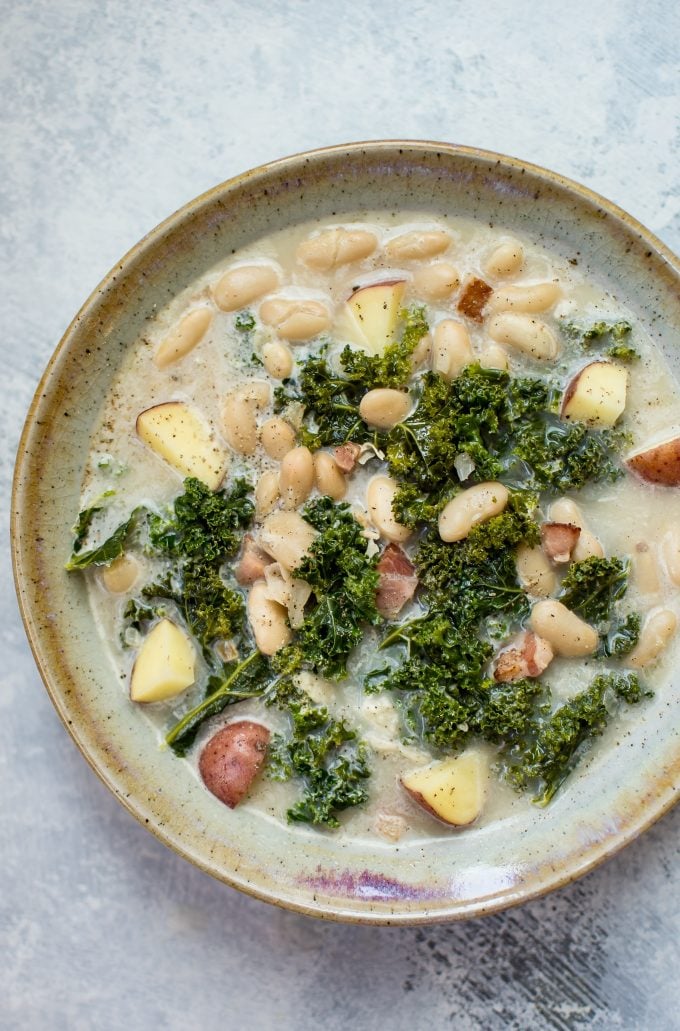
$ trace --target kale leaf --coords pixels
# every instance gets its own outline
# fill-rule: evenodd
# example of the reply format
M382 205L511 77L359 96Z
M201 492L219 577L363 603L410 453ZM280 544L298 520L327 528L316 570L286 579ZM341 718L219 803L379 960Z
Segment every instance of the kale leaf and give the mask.
M184 492L175 499L172 513L166 518L156 515L150 516L149 527L150 542L153 548L173 558L199 556L204 562L223 561L234 554L240 545L241 535L238 531L248 526L254 514L254 505L249 496L253 487L244 479L237 479L230 490L212 491L197 478L187 478L184 482Z
M107 565L122 556L129 536L136 526L142 508L135 509L127 520L118 526L108 538L98 546L88 551L81 550L94 518L101 508L94 507L81 513L75 528L76 537L74 542L72 554L65 567L67 571L81 570L91 566Z
M509 747L505 753L505 777L520 791L531 789L535 791L534 800L539 806L547 804L576 765L593 739L603 733L617 703L637 704L646 695L636 674L607 674L596 675L589 687L565 703L548 716L535 722L526 739Z
M340 357L340 363L347 377L352 383L361 385L364 391L378 387L401 388L405 386L413 374L411 359L414 351L429 329L425 314L424 308L415 306L408 310L404 310L399 314L404 327L401 339L388 344L380 355L369 355L362 351L346 347Z
M288 735L276 734L272 740L268 762L269 775L275 780L286 781L295 776L302 778L304 785L302 798L289 809L287 815L289 822L302 822L334 828L340 826L336 813L367 801L368 794L365 783L370 775L365 746L358 740L356 734L344 721L333 718L325 707L315 707L309 698L300 691L289 692L279 703L283 705L291 718L291 729Z
M605 624L611 620L615 603L622 598L627 589L629 570L629 561L615 557L609 559L592 557L571 565L563 580L559 599L565 606L588 622L596 624Z
M300 566L294 571L294 575L310 584L315 596L294 642L276 656L278 670L290 672L301 667L311 668L329 678L338 679L347 676L346 663L350 652L362 641L365 625L379 622L375 599L378 583L377 556L367 557L367 541L348 504L335 504L328 496L311 501L303 510L303 517L319 532Z
M641 618L637 612L631 612L623 620L615 620L606 634L602 637L601 654L606 657L620 658L625 656L631 652L638 642L640 634Z
M229 705L237 703L249 698L261 696L269 686L273 676L268 659L256 649L243 659L225 664L219 674L211 676L208 680L204 699L195 706L170 728L166 735L166 742L178 756L184 756L193 743L201 726L207 719L220 713Z

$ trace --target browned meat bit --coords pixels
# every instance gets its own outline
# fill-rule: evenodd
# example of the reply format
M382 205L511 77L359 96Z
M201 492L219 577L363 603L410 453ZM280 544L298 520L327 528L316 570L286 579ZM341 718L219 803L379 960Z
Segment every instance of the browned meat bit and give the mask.
M493 292L493 288L480 278L472 277L464 286L456 308L460 313L477 322L481 322L483 318L483 310Z
M243 586L251 585L264 577L265 568L275 560L257 545L251 534L245 534L243 540L243 549L241 557L235 569L235 577L238 583Z
M581 531L579 527L568 523L544 523L541 527L541 537L543 549L547 557L557 564L569 563L573 551L578 541Z
M494 673L495 681L506 682L517 680L526 677L538 677L547 667L555 656L549 642L529 631L525 631L506 649L501 652L497 658Z
M387 618L394 618L414 595L418 582L415 568L399 544L389 543L383 552L377 565L379 580L376 596L376 606L381 615Z
M334 457L337 464L344 474L352 473L361 450L361 446L353 442L349 442L334 448Z

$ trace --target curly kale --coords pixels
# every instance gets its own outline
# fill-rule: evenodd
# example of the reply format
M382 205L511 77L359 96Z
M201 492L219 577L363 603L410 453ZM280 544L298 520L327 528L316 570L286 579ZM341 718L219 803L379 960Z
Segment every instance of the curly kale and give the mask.
M292 403L301 403L304 407L304 420L298 434L301 443L313 450L325 446L341 444L349 440L359 443L372 439L373 434L359 416L359 404L366 390L379 386L403 386L411 375L410 358L421 337L428 331L422 308L401 312L404 325L401 339L388 345L380 356L368 356L364 352L346 347L340 356L340 365L343 373L334 372L325 356L312 355L300 364L300 369L296 383L287 382L275 390L275 409L280 412Z
M628 587L629 561L616 557L609 559L592 557L571 565L563 580L559 599L566 607L575 612L588 622L595 624L606 624L611 620L615 603L622 598Z
M622 658L631 652L638 642L641 628L641 616L636 612L631 612L625 618L614 620L608 632L603 636L601 646L601 654L605 657Z
M518 582L514 551L521 542L534 545L538 542L540 531L532 516L538 499L532 494L515 493L511 495L506 511L474 528L465 540L452 543L442 542L437 532L428 532L422 540L415 559L420 581L427 590L432 606L444 613L458 629L471 626L476 627L487 617L503 615L507 619L519 621L528 614L529 604L525 593Z
M311 501L303 510L303 517L319 532L302 563L294 572L295 576L306 581L313 589L315 598L294 641L276 657L277 669L289 671L303 667L311 668L329 678L340 679L347 675L346 664L349 653L361 642L366 624L376 624L380 619L376 606L376 592L378 584L377 556L367 557L367 541L348 504L335 504L328 496Z
M646 694L636 674L608 674L596 675L589 687L548 715L535 721L525 739L509 747L504 754L505 776L517 790L534 790L534 802L540 805L547 804L577 764L594 738L603 733L616 706L622 703L638 704Z
M589 482L616 478L621 474L611 454L618 445L618 435L605 431L594 431L581 424L569 425L561 421L554 412L557 397L543 381L522 377L511 377L507 372L471 365L450 383L433 373L425 375L420 401L414 414L391 430L387 438L387 458L391 473L402 483L394 501L395 515L408 526L431 521L458 490L461 482L454 459L463 455L475 465L464 486L498 478L513 486L561 493L569 488L579 489Z
M326 708L314 706L305 694L284 681L282 687L275 688L267 704L277 703L288 713L291 723L289 735L276 734L272 740L268 762L269 775L273 780L286 781L294 777L302 778L304 785L302 798L289 809L287 815L289 822L302 822L334 828L340 826L336 813L365 802L368 794L365 782L370 775L365 746L358 740L355 732L344 721L333 718Z
M262 696L269 687L273 676L269 660L256 649L243 659L224 664L220 672L209 677L207 682L204 698L171 727L166 735L166 742L178 756L184 756L194 742L202 724L208 719L222 712L228 705L235 704L249 698Z
M564 322L561 327L565 335L570 339L575 341L585 349L589 348L593 343L601 341L605 343L610 341L615 345L625 345L633 329L629 322L622 320L611 322L601 320L589 326L585 326L574 322Z
M74 530L75 538L73 543L71 556L65 567L68 572L80 570L93 566L108 565L123 555L127 541L137 526L142 508L136 508L125 522L119 525L110 536L97 546L86 551L82 550L92 524L98 513L103 510L101 506L92 506L79 514Z
M230 490L212 491L197 478L187 478L184 482L184 492L175 499L172 512L167 518L151 514L149 522L149 535L152 548L173 558L187 558L198 556L205 562L223 561L233 555L238 550L242 537L241 531L250 524L254 513L254 505L249 496L253 487L244 479L237 479Z
M423 307L414 307L409 310L404 310L399 314L404 327L401 339L387 345L380 355L369 355L362 351L346 347L340 357L340 363L346 376L352 383L361 385L364 391L378 387L401 388L407 384L413 373L411 361L413 353L423 337L427 334L429 328Z

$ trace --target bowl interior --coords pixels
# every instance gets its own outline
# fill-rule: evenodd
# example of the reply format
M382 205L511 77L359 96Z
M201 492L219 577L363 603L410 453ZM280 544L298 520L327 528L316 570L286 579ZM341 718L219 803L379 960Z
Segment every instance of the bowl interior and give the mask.
M478 218L531 237L537 244L570 256L633 309L677 371L678 357L672 334L680 319L677 263L659 241L613 205L554 174L496 155L438 144L389 142L339 147L290 158L256 170L220 186L183 208L137 245L104 280L77 315L45 372L29 414L19 450L13 501L13 541L17 588L31 646L54 704L85 757L120 800L162 840L208 872L258 897L320 916L369 922L417 922L477 915L524 900L573 879L630 840L674 802L680 769L680 696L652 702L629 729L628 746L597 758L549 808L470 834L399 846L341 842L331 835L286 828L241 808L228 813L197 782L188 766L156 746L154 736L129 703L97 638L83 582L63 572L67 533L77 513L84 458L97 414L125 353L159 309L209 267L261 235L310 218L376 209L417 209Z

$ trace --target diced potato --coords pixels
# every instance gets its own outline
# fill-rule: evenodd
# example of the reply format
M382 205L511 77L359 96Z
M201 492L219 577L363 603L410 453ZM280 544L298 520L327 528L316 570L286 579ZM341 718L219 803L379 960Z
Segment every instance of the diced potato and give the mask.
M605 361L595 361L584 367L569 383L564 394L561 412L562 418L587 423L592 426L603 427L613 427L623 412L626 404L627 384L627 371L621 366Z
M401 784L414 801L434 817L451 826L464 827L474 822L481 813L485 797L486 763L480 752L470 751L460 756L437 762L407 774L401 778Z
M133 667L130 686L130 696L132 701L143 703L159 702L176 696L193 684L195 679L195 652L192 644L185 632L169 619L163 619L153 627L143 642Z
M627 459L627 464L631 470L647 482L667 486L680 487L680 433L668 438L652 446L647 446L631 455Z
M342 332L346 332L362 349L371 354L379 354L393 340L402 306L402 300L406 284L402 279L368 285L356 290L347 301L341 320Z
M136 431L141 440L182 475L196 477L212 490L216 490L223 481L228 465L228 456L226 451L214 438L208 426L199 414L185 402L173 401L160 404L141 412L136 421Z

